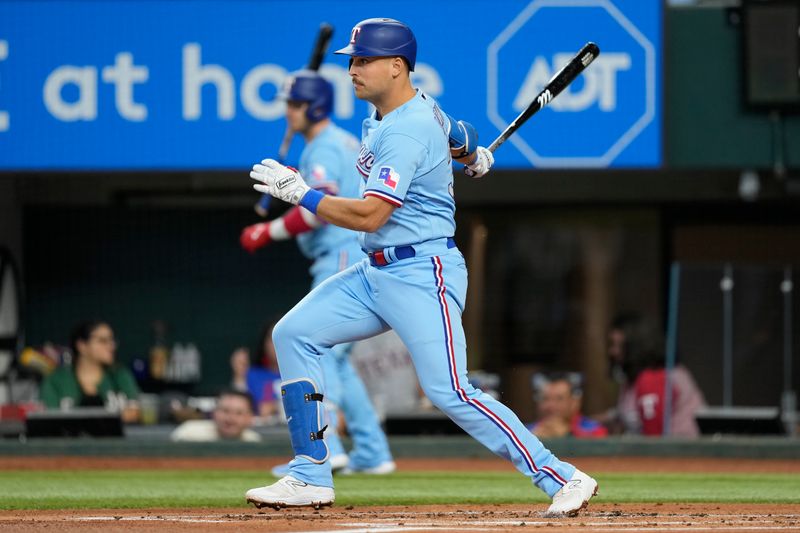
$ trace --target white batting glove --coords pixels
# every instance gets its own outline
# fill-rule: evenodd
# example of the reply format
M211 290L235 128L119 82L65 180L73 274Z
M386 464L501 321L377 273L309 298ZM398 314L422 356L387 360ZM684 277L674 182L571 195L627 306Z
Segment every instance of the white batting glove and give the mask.
M283 165L272 159L263 159L260 164L254 165L249 177L262 183L252 185L254 189L263 193L269 194L278 199L297 205L310 189L296 169Z
M494 162L493 153L486 148L479 146L475 152L475 158L474 162L466 165L464 171L466 175L475 178L479 178L488 173Z

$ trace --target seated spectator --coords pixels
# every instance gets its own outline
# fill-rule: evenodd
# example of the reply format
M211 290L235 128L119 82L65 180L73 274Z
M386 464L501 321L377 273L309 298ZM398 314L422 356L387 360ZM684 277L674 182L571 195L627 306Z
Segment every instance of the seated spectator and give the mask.
M607 429L600 423L582 415L581 411L582 391L580 374L574 373L558 373L547 376L540 374L536 374L533 379L536 399L539 413L539 420L529 428L538 438L551 438L566 437L589 438L606 437L608 433Z
M616 424L623 427L625 432L653 436L663 435L666 394L665 344L662 331L654 322L637 313L627 313L617 316L609 332L609 347L608 351L612 374L621 387L615 420ZM670 436L687 437L697 437L700 433L695 418L696 411L705 405L704 397L687 368L677 363L670 374L671 396Z
M671 399L670 436L695 438L700 435L695 415L698 410L706 405L705 398L688 369L682 365L676 365L671 373L670 379ZM664 434L665 397L667 372L663 362L657 361L640 373L634 386L638 410L642 425L642 435L659 436Z
M73 331L70 340L73 361L71 365L62 366L46 377L41 386L40 397L47 408L69 409L76 407L105 407L112 410L119 410L124 422L135 422L139 420L140 413L139 406L135 401L138 397L139 391L132 374L128 369L115 365L116 342L111 327L105 322L96 320L83 322L77 325Z
M608 330L606 351L609 365L609 374L617 386L617 404L600 418L612 434L641 434L641 427L633 385L639 370L632 365L632 360L626 356L628 352L651 351L657 347L652 345L657 336L655 326L637 313L624 312L617 315L613 320Z
M230 385L233 390L244 392L248 392L248 388L247 377L251 367L250 356L250 351L244 347L239 347L232 352L230 359L232 377Z
M252 396L257 416L268 420L276 417L279 411L278 398L276 392L276 384L280 384L280 376L277 362L277 358L271 335L276 322L269 321L263 328L255 354L253 358L247 348L237 348L231 355L231 363L232 375L231 388L236 391L247 392Z
M189 420L179 425L172 433L170 437L171 441L200 442L207 442L225 440L249 442L261 442L261 436L251 429L253 418L252 398L249 394L237 391L225 391L219 395L213 414L213 420Z

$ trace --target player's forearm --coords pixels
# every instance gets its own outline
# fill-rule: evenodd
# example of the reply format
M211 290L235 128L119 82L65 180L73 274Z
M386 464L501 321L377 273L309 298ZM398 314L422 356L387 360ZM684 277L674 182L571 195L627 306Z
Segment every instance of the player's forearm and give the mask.
M388 210L382 204L389 205L381 200L373 198L359 199L338 197L327 195L318 203L317 215L332 224L356 231L374 232L384 225L393 210L390 205Z

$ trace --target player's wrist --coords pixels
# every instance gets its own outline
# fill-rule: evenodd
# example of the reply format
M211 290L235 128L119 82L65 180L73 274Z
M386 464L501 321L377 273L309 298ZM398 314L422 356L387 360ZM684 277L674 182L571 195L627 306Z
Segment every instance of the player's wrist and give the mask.
M453 158L459 163L465 165L469 165L474 164L477 160L478 156L477 152L472 152L474 153L458 158Z
M494 158L492 152L486 148L478 146L475 153L476 157L474 162L466 165L465 172L468 176L475 177L481 177L489 172L494 162Z
M312 213L317 214L318 205L322 199L326 196L325 193L315 189L309 189L303 196L299 201L298 205L306 209Z

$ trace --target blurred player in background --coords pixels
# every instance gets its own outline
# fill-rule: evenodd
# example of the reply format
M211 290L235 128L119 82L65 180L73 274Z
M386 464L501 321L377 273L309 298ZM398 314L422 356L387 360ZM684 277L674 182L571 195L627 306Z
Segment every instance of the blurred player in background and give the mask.
M353 197L358 195L359 178L353 165L358 153L358 140L334 124L330 118L333 105L333 85L315 72L304 70L294 74L288 81L285 96L287 100L286 119L290 129L302 135L306 143L300 158L299 170L308 177L310 186L329 195ZM386 474L396 470L388 443L362 382L351 365L348 355L350 344L344 344L325 350L320 359L327 393L328 427L323 436L330 449L330 466L336 471ZM250 252L279 240L295 239L304 255L313 260L310 272L313 278L312 288L365 257L354 232L334 225L327 224L306 209L295 205L284 215L271 221L248 226L241 232L241 246ZM348 457L337 432L340 407L355 446ZM279 477L289 472L288 465L282 465L272 470Z
M255 189L302 206L334 225L359 231L360 244L370 257L317 286L278 323L273 334L281 370L283 400L295 453L289 474L272 485L249 490L245 498L257 506L330 506L335 498L327 447L316 436L323 429L319 421L324 389L319 356L332 346L394 329L410 351L420 383L429 399L466 431L498 455L508 459L553 499L547 514L554 516L574 515L586 505L597 489L597 482L568 463L558 460L523 424L509 408L470 384L467 378L465 337L461 321L467 289L467 266L453 239L455 231L452 156L461 159L475 178L487 174L494 160L490 151L477 145L477 134L471 126L446 116L429 96L415 90L409 80L416 61L416 39L408 26L392 19L367 19L353 27L349 45L336 53L351 55L349 71L357 97L375 105L375 112L363 122L361 150L356 165L363 177L360 198L329 195L304 183L303 175L268 158L253 167L251 177L260 182ZM307 178L314 184L313 171Z

